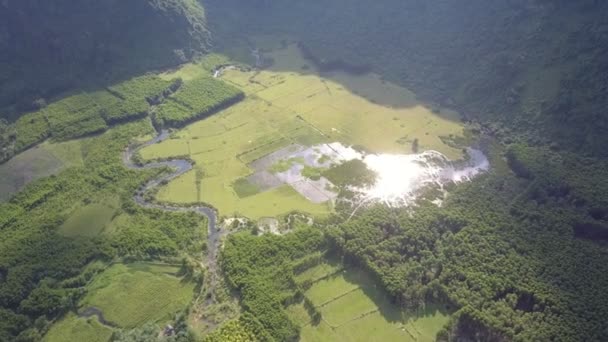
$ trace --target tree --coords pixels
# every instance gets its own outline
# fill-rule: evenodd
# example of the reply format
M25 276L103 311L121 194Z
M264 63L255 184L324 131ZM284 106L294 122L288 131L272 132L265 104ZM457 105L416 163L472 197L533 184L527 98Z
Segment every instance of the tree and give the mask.
M418 153L419 151L419 142L418 138L415 138L412 143L412 152L414 153Z

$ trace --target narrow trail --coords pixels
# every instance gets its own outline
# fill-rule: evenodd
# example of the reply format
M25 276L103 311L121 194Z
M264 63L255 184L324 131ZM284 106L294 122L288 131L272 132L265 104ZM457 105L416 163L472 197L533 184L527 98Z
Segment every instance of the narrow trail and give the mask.
M152 189L164 183L176 178L193 169L193 165L189 160L181 159L175 159L159 162L155 162L140 166L133 162L132 158L135 153L144 147L159 143L169 138L170 135L168 131L162 130L151 140L135 146L130 146L123 152L123 162L127 168L141 170L165 167L168 167L174 171L149 181L144 187L136 192L134 196L134 201L142 207L152 209L162 210L172 212L193 212L206 217L208 220L208 237L207 242L208 246L207 265L207 290L210 295L205 300L205 304L210 305L215 302L214 294L217 283L218 275L218 257L221 241L224 236L228 234L228 230L220 230L217 225L217 215L214 209L205 206L199 205L184 207L153 203L146 200L145 194Z

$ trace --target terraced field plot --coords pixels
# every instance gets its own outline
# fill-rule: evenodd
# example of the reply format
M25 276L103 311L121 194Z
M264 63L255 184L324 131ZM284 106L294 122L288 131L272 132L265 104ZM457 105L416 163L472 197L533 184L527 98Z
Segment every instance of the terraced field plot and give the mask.
M301 73L301 66L308 63L294 44L273 52L269 56L276 61L276 68L260 71L227 70L221 78L244 91L247 96L246 100L203 120L194 123L175 133L173 139L143 149L141 153L144 159L170 158L177 156L188 156L196 161L198 172L194 170L175 180L160 190L157 197L161 201L177 203L206 202L219 209L221 215L240 214L254 219L265 216L277 216L296 209L316 215L325 215L332 210L331 203L313 204L289 186L272 187L269 191L258 191L241 180L256 172L249 164L273 152L290 145L312 146L317 144L336 141L349 145L359 145L371 151L389 153L410 153L412 141L418 139L420 149L435 149L454 159L461 157L461 150L444 145L439 136L462 135L462 126L454 113L444 110L431 110L416 100L414 95L406 89L383 82L376 75L354 76L336 73L321 76L314 72Z
M89 318L80 318L73 314L68 314L68 315L52 326L48 333L44 336L43 341L48 342L82 341L93 342L106 342L110 340L113 331L112 329L101 324L95 317Z
M185 308L188 303L192 300L194 284L182 280L174 275L179 271L179 267L141 263L139 264L116 264L99 275L95 279L88 287L88 292L86 296L81 302L81 308L95 307L102 311L106 320L125 328L132 328L148 322L162 322L171 319L173 314Z
M311 319L303 304L296 304L288 307L287 311L291 318L302 327L301 336L301 341L434 341L436 334L448 321L449 317L447 313L435 307L429 307L416 313L406 311L391 303L384 293L366 273L353 269L342 270L334 264L321 264L303 272L296 277L299 282L310 280L315 282L305 293L322 315L322 320L318 325L311 324Z

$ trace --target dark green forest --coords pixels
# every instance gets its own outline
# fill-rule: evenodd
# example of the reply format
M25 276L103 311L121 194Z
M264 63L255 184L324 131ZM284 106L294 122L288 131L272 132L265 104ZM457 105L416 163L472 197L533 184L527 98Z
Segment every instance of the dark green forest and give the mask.
M0 341L40 341L54 321L77 309L79 299L86 295L86 285L101 269L88 267L92 261L114 262L140 260L176 262L197 257L205 250L206 220L198 215L142 209L132 197L147 181L169 172L165 169L132 170L125 167L120 156L134 137L155 133L155 128L181 127L245 98L240 90L209 77L184 85L180 79L169 81L149 74L199 58L211 51L221 53L259 33L291 36L320 71L377 72L382 78L413 90L425 102L458 110L491 159L492 170L471 182L452 185L441 208L422 197L413 207L393 208L378 204L352 213L352 208L338 206L335 213L311 226L301 224L283 236L260 235L257 226L227 237L220 255L221 272L227 291L238 300L241 315L207 336L205 341L243 340L296 341L301 329L284 310L291 303L304 301L306 286L293 280L297 270L328 257L369 273L395 304L414 311L438 303L453 311L450 322L437 336L437 341L608 341L608 212L608 3L595 0L473 0L468 2L409 0L332 0L288 1L266 0L203 0L71 1L7 0L0 2L0 164L46 140L57 142L82 138L82 165L34 182L0 206ZM116 214L129 218L114 234L90 237L68 237L57 232L74 208L112 198L119 202ZM342 187L350 181L368 183L369 174L335 168L325 172ZM115 336L115 340L155 336L153 329ZM321 315L307 303L312 318ZM182 341L197 340L190 335Z
M186 61L209 50L211 43L203 7L195 1L183 0L153 0L121 1L117 0L53 1L28 0L20 1L9 0L0 3L0 62L3 66L0 70L0 109L0 113L13 120L17 118L19 112L37 109L36 100L43 99L47 101L67 91L85 87L113 83L156 69L172 66Z

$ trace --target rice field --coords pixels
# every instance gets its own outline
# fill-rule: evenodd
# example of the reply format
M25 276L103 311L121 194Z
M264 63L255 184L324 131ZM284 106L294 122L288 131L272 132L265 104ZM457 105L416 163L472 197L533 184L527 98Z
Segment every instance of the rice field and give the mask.
M417 100L414 94L404 88L385 82L375 75L354 76L340 73L318 75L312 69L304 73L298 72L303 64L308 64L294 44L267 54L276 61L274 67L260 71L227 70L222 76L223 80L244 91L247 96L245 100L212 116L189 125L175 133L173 139L142 149L141 154L144 159L153 159L186 156L194 160L202 175L198 180L195 170L173 181L159 191L157 198L163 202L182 203L205 202L219 209L221 215L239 214L254 219L267 216L280 215L296 209L315 215L325 216L332 211L331 203L313 204L292 189L281 187L259 192L241 181L255 172L250 163L284 147L295 144L310 146L326 142L341 142L347 145L359 145L373 152L396 153L411 153L413 139L418 139L419 148L437 150L452 158L460 158L462 152L443 143L439 136L462 136L462 126L455 113L442 109L432 109ZM189 64L183 72L175 70L174 74L186 73L196 78L195 67Z
M154 264L139 263L137 264L115 264L99 275L87 287L88 293L79 304L81 308L95 307L102 311L106 320L114 323L123 328L133 328L149 322L157 322L161 324L172 319L174 314L185 308L192 299L193 295L194 284L186 281L176 276L179 268L174 266Z
M322 321L318 324L312 324L310 317L302 303L292 305L287 308L288 315L301 326L300 341L435 341L436 333L449 321L449 315L439 307L431 306L417 312L408 312L393 304L386 296L383 290L364 272L354 269L348 269L342 270L335 264L322 263L301 273L295 278L299 281L313 280L313 284L304 294L322 314Z

